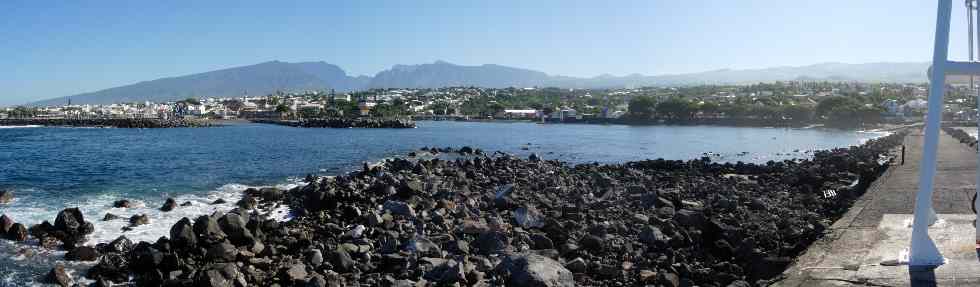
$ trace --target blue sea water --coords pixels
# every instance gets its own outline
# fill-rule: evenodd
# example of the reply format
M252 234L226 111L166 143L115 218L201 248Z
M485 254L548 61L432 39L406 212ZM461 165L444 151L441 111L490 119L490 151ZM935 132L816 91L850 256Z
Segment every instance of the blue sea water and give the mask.
M524 156L536 153L547 159L557 159L573 163L595 162L614 163L652 158L691 159L710 153L714 160L756 162L808 157L808 151L855 145L884 134L840 130L690 126L651 126L647 127L516 123L420 122L417 129L308 129L256 124L234 124L219 128L197 129L145 129L49 128L36 127L0 128L0 188L13 189L16 197L13 203L0 206L0 212L28 225L54 219L57 212L66 207L79 207L97 227L88 244L109 241L121 235L137 240L153 240L168 233L169 227L179 219L231 208L230 204L217 206L208 204L219 197L233 204L240 196L240 191L250 186L271 186L290 187L307 174L333 175L359 168L362 163L405 154L424 146L457 147L468 145L488 151L501 151ZM48 270L63 254L0 240L0 286L27 285ZM121 231L126 221L99 222L106 212L126 217L136 214L150 214L151 223L126 232ZM188 201L193 204L165 214L157 210L167 197L175 197L179 203ZM112 202L119 199L133 200L139 207L127 209L111 208ZM85 264L69 263L71 269L84 269Z

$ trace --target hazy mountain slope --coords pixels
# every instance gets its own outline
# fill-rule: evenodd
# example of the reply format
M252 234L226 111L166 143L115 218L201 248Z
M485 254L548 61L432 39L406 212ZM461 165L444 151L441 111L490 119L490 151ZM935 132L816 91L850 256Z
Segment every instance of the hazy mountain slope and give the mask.
M612 88L638 86L663 85L720 84L736 84L760 82L785 81L804 79L811 80L882 82L925 82L928 63L879 63L857 64L827 63L795 67L781 67L758 69L732 70L728 69L696 73L650 76L635 74L620 77L608 75L586 78L548 75L542 72L496 65L464 66L439 61L431 64L413 65L398 65L377 74L368 86L374 88L433 88L449 86L513 87L550 86L569 88Z
M467 66L457 65L441 61L430 64L412 65L397 65L390 69L378 73L370 82L368 87L375 88L428 88L452 86L474 86L494 88L516 86L520 87L533 86L540 86L550 81L551 77L542 72L524 69L495 65Z
M805 66L791 67L779 67L759 69L731 70L726 69L699 73L655 76L645 77L644 82L662 85L712 83L743 83L781 81L804 79L811 80L848 81L879 82L926 82L926 73L929 63L922 62L920 63L873 63L859 64L825 63Z
M72 103L82 104L100 104L150 101L161 102L184 99L190 97L231 97L243 95L246 91L250 95L265 95L279 90L286 91L294 91L335 88L341 90L348 90L363 86L364 79L347 77L343 71L336 66L321 62L291 63L272 61L258 64L170 78L165 78L71 96ZM68 102L65 97L33 103L37 105L59 105Z
M588 78L549 75L544 72L498 65L463 66L440 61L431 64L411 65L397 65L372 77L364 76L350 77L338 66L322 62L310 62L292 63L273 61L258 64L190 75L155 80L72 96L73 103L86 104L98 104L147 101L162 102L194 97L229 97L242 95L246 91L251 95L265 95L278 90L287 91L298 91L316 89L335 89L339 91L361 90L368 88L435 88L451 86L517 87L608 88L705 84L738 84L775 81L810 80L917 83L926 82L927 63L875 63L859 64L825 63L806 66L735 70L726 69L696 73L649 76L634 74L623 76L604 75ZM60 105L66 103L66 97L36 102L35 105Z
M371 78L363 76L355 77L348 76L344 70L335 65L320 61L321 62L303 62L291 64L298 67L304 71L313 75L318 78L329 87L338 91L350 91L363 89L365 85L369 82Z

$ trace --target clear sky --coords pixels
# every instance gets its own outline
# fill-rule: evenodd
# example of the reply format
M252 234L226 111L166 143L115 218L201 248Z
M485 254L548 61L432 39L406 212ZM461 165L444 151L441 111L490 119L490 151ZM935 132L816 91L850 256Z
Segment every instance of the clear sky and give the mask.
M491 63L539 70L551 74L578 76L685 73L725 68L753 68L835 62L925 61L931 59L937 1L917 0L707 0L576 1L572 0L318 1L60 1L0 0L0 95L0 106L103 89L157 78L183 75L274 60L291 61L321 60L338 65L353 75L372 75L395 64L418 64L440 60L467 65ZM965 58L965 11L961 0L955 0L951 56Z

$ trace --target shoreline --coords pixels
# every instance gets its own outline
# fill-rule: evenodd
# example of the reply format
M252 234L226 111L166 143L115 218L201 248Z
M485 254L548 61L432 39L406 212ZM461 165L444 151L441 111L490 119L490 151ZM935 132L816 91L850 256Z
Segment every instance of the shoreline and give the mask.
M416 128L415 120L374 118L317 118L319 119L285 120L253 119L249 121L254 123L280 125L283 126L309 128Z
M815 122L800 123L798 122L784 122L773 124L771 120L753 119L711 119L689 120L680 121L678 120L643 120L621 119L593 119L573 120L564 122L558 121L547 121L542 123L538 120L528 119L460 119L450 120L440 120L422 119L425 121L447 121L470 122L480 122L491 123L495 122L506 123L517 123L556 124L608 125L635 126L699 126L732 127L777 128L787 128L800 129L819 128L843 130L889 130L900 129L913 126L922 125L922 122L914 123L885 123L863 126L841 126L829 125L825 123Z
M119 128L180 128L203 127L214 127L219 126L208 121L198 120L189 120L177 119L169 120L145 118L127 118L115 119L111 118L101 119L42 118L33 118L29 119L0 119L0 126L13 126L17 127L32 126L59 127L96 127Z
M724 235L733 226L738 233L747 232L735 214L761 214L756 208L784 210L770 200L799 204L802 199L782 192L797 189L783 181L804 181L813 193L827 185L840 187L840 201L820 203L822 217L795 218L812 227L800 229L794 244L813 242L825 220L833 220L849 207L848 200L864 191L860 188L882 172L884 167L861 162L887 151L886 145L904 133L899 132L853 147L817 152L812 160L776 162L775 166L751 164L715 163L698 159L686 161L649 160L607 165L571 165L555 161L474 154L470 148L457 161L425 159L414 161L399 158L336 177L309 178L316 183L267 196L299 212L295 219L280 225L241 209L179 222L171 228L170 239L149 243L138 243L129 250L110 250L103 246L95 248L102 256L88 275L94 279L118 280L122 274L135 275L137 284L167 283L192 284L215 276L257 284L323 281L376 284L397 281L515 283L506 275L521 271L506 262L530 262L557 269L579 284L614 281L629 284L691 280L695 283L760 280L766 276L735 257L718 260L717 255L684 261L688 269L664 268L661 263L638 260L613 262L608 259L637 256L630 249L661 254L670 246L688 256L719 253L717 243L737 247L744 243ZM182 265L166 267L151 260L153 268L134 267L107 273L107 265L121 258L138 258L147 254L165 261L177 254L189 254ZM731 264L728 278L702 277L697 270L712 262ZM745 257L776 264L798 247ZM748 191L724 191L734 198L722 199L702 188L722 188L727 185L747 187ZM639 228L573 223L603 218L607 221L643 225ZM222 236L201 238L197 225L205 229L213 219ZM244 231L228 226L229 216L241 219L252 239L243 239ZM355 280L354 274L380 274L374 281ZM759 240L757 247L774 243L765 236L748 236ZM830 175L806 174L816 164ZM611 206L649 204L632 208L637 214ZM205 262L243 262L243 268ZM317 252L321 261L316 265L308 259ZM267 197L252 190L246 197ZM708 236L709 231L720 228L723 232ZM767 233L781 231L758 226ZM662 179L650 183L647 175ZM724 238L724 244L706 237ZM858 177L856 189L848 187ZM385 236L395 230L399 236ZM646 224L635 224L641 217Z

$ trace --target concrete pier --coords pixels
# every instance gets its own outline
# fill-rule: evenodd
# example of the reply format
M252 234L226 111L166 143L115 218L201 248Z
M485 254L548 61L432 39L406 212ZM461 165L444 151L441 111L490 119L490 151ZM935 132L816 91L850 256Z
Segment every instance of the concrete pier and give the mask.
M906 263L911 231L911 220L918 183L918 174L923 142L922 131L915 131L905 138L906 153L904 166L898 159L885 175L879 178L842 218L833 225L826 236L814 244L783 274L784 278L772 286L980 286L980 251L976 250L971 197L976 187L976 153L969 147L945 133L941 133L938 148L938 161L934 192L934 207L941 221L929 228L931 236L946 259L947 263L933 270L909 270Z

